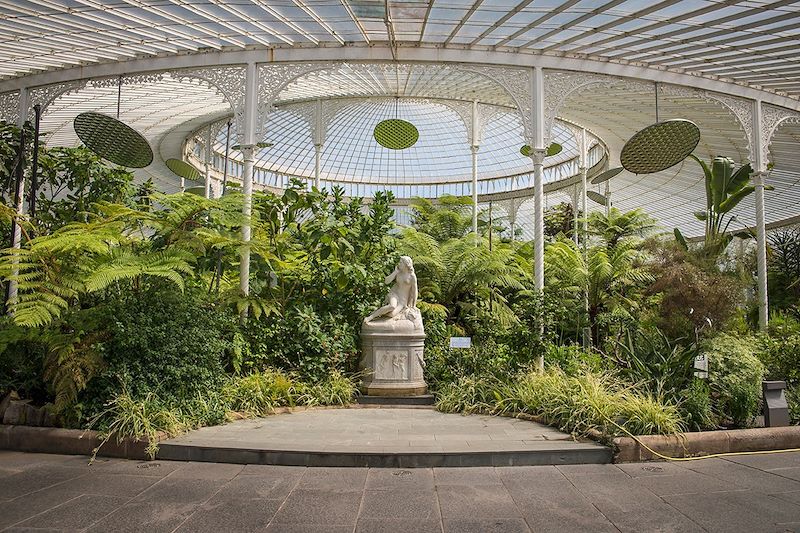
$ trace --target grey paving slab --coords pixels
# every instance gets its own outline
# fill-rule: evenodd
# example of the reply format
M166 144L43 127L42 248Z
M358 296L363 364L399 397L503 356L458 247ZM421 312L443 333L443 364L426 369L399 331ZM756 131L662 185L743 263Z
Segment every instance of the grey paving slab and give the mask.
M500 485L447 485L437 487L437 491L442 517L446 519L461 519L468 517L475 519L514 518L522 518L522 514L509 493L501 483Z
M212 480L217 481L221 480L226 481L234 478L243 470L244 466L235 464L220 464L198 463L191 462L176 470L170 477L172 479Z
M402 519L407 520L416 519L425 520L440 519L440 513L436 493L432 490L410 490L404 488L386 491L375 491L369 490L365 491L359 516L368 519Z
M62 483L36 492L26 494L10 501L0 502L0 529L16 524L35 515L62 504L81 495L79 491L67 484Z
M800 481L790 479L764 470L722 459L704 459L685 463L688 469L732 483L738 486L768 493L796 491L800 489Z
M268 533L352 533L354 526L346 525L309 524L298 524L276 523L272 522L265 531Z
M433 490L434 486L434 477L432 469L399 469L373 468L368 471L365 488L370 491L379 491L384 490L388 491L401 490L421 490L428 489Z
M773 497L787 501L795 504L800 505L800 491L793 492L779 493L772 494Z
M682 463L450 468L309 468L281 466L112 461L89 466L74 457L48 457L40 461L36 455L5 456L0 453L0 469L11 470L30 487L47 485L40 489L22 493L0 503L0 531L86 530L91 531L252 531L337 533L352 532L535 531L540 532L760 531L773 532L800 531L800 490L777 491L767 482L777 480L779 488L794 487L795 480L779 473L794 474L799 454L784 454L786 461L762 461L763 468L728 460L705 460ZM47 486L48 471L57 482ZM138 468L147 463L153 468Z
M296 486L303 474L303 469L297 469L292 471L282 470L289 467L273 467L279 470L244 474L238 476L221 487L214 497L232 499L285 499ZM263 469L264 465L256 465Z
M481 485L502 485L501 480L496 469L491 467L476 467L472 468L456 468L438 469L434 470L435 481L437 486L458 485L468 485L472 486Z
M565 474L578 491L612 523L618 530L635 532L656 530L661 531L688 532L703 531L700 526L665 502L655 494L632 483L631 478L618 469L610 469L604 473L588 473L574 472Z
M357 524L356 529L356 533L397 533L401 532L426 533L439 533L443 532L441 520L423 520L391 519L360 519Z
M200 507L190 516L181 525L176 531L185 532L206 532L210 533L227 532L237 532L246 533L266 529L283 500L259 499L231 499L215 498Z
M74 479L68 482L68 486L73 490L82 494L131 498L140 494L158 482L159 478L104 472L93 471L88 474Z
M363 495L363 492L332 492L328 490L314 490L296 489L290 494L273 519L274 523L318 524L325 525L347 525L354 528Z
M71 530L87 528L97 521L116 510L126 502L129 498L92 495L82 495L22 522L16 525L20 527L66 529Z
M496 519L468 520L461 519L457 520L444 520L444 531L447 533L527 533L531 531L525 521L521 519Z
M36 467L5 477L0 485L0 500L8 500L33 492L49 487L80 476L88 474L88 470L82 469L63 467L59 465L43 466Z
M742 464L765 470L769 470L775 468L779 468L800 467L800 453L785 452L779 453L748 455L726 457L725 460Z
M217 480L175 479L168 477L157 482L136 497L136 501L147 502L158 502L165 501L177 503L184 503L191 504L204 502L216 493L221 486L225 484L226 480Z
M732 492L715 492L700 494L666 496L664 499L685 514L691 517L709 531L729 532L782 531L780 523L800 523L800 507L766 494L750 491L734 491Z
M747 487L711 476L692 471L684 470L684 472L672 475L646 476L639 477L632 480L632 485L642 487L659 496L678 494L691 494L707 492L739 490L746 490Z
M328 468L323 468L307 469L304 474L300 479L297 486L298 489L313 490L326 490L338 492L351 492L355 491L360 492L364 490L367 474L367 469L358 469L338 467L332 467Z
M533 531L552 531L567 532L582 531L613 532L618 530L605 517L602 513L583 496L561 472L554 467L522 467L499 469L501 479Z
M112 531L122 533L147 531L149 533L171 532L181 524L196 511L200 504L181 502L173 502L168 499L167 501L129 502L93 524L87 531L94 533L108 532Z
M768 470L769 473L780 476L789 478L800 482L800 467L790 467L788 468L775 468Z

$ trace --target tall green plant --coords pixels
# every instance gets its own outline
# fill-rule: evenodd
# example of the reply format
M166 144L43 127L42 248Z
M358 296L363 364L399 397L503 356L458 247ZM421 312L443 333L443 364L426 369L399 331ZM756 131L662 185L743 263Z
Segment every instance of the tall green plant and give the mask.
M745 198L755 190L755 186L749 183L754 172L749 162L734 170L734 161L727 157L717 157L713 159L710 165L692 154L691 156L703 169L706 197L706 210L694 212L696 218L705 223L704 248L708 255L716 257L723 252L730 242L734 235L728 232L731 223L735 221L736 217L732 215L732 210ZM674 231L677 240L686 248L686 240L677 227ZM771 191L773 187L765 187Z
M592 329L592 340L596 342L602 337L600 326L601 320L615 317L621 320L632 319L636 310L640 308L642 291L654 279L644 264L645 254L632 241L624 240L609 248L602 244L588 248L585 258L581 249L572 240L562 239L546 247L545 254L545 272L551 292L573 302L576 308L583 305L583 295L588 294L588 322Z
M504 290L521 290L526 288L530 270L526 268L525 261L516 252L512 245L505 243L497 243L490 249L487 240L473 234L439 243L432 235L408 228L402 232L398 248L400 252L413 258L418 279L421 299L429 303L437 304L446 311L451 322L462 320L466 316L473 314L480 308L488 308L491 299L494 314L506 325L514 324L515 318L504 295Z

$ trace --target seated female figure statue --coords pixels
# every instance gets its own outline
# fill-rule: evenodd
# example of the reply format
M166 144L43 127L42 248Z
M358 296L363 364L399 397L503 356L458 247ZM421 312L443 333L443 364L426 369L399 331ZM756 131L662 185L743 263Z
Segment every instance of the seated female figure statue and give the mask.
M410 331L423 329L421 314L416 306L418 290L412 259L407 256L401 256L397 265L394 270L385 280L387 284L395 282L387 295L383 306L373 312L364 319L363 330L382 331Z

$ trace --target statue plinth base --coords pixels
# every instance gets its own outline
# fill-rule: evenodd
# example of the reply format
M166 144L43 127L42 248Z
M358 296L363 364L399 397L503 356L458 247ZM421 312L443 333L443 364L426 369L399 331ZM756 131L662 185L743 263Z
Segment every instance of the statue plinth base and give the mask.
M366 371L363 379L362 393L371 396L416 396L426 394L427 388L423 375L424 330L398 331L389 331L379 323L364 324L361 333L363 355L359 367Z

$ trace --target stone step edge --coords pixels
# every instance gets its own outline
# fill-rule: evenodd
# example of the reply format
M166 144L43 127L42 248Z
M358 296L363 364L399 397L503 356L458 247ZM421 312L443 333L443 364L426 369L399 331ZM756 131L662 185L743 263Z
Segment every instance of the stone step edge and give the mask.
M321 467L427 468L444 467L521 466L584 464L605 464L611 462L612 452L610 448L600 447L595 448L530 450L450 452L388 452L362 451L344 452L271 450L244 448L235 448L161 443L157 458L163 460L292 466Z
M380 405L401 407L408 406L433 406L435 402L434 395L404 396L375 396L363 395L356 398L356 403L363 406L374 405Z

